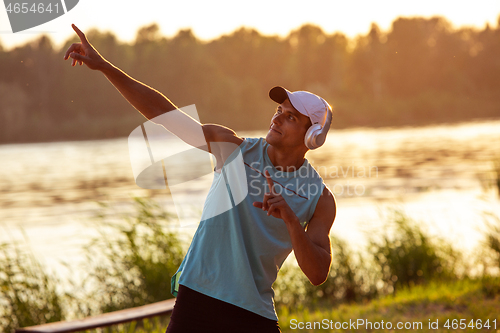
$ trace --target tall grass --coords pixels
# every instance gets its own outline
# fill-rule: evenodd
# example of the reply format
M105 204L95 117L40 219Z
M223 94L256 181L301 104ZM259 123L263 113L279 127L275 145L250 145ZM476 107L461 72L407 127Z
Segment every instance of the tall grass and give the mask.
M456 265L460 256L452 249L450 245L441 240L432 240L422 229L418 224L399 210L392 210L384 229L390 230L382 235L382 241L371 239L370 248L374 261L378 265L381 278L384 283L387 292L393 292L402 287L407 287L428 282L437 279L457 277Z
M479 181L484 191L490 191L492 188L497 190L498 198L500 198L500 157L496 157L498 158L493 159L491 169L488 171L478 174Z
M349 247L346 242L335 237L331 237L332 253L332 263L329 274L326 281L321 286L314 286L311 284L306 284L306 297L313 303L319 304L324 303L332 304L346 302L362 301L375 297L378 292L375 283L376 277L373 273L373 266L368 259L364 257L358 252L353 252Z
M457 277L457 264L460 260L459 254L452 249L450 245L441 240L432 239L420 228L418 224L399 210L392 210L379 233L374 235L369 244L366 254L352 251L346 242L331 236L332 250L332 265L326 281L321 286L312 286L297 265L288 265L283 268L274 287L276 291L276 301L277 307L296 307L298 303L303 307L331 306L343 303L368 301L382 294L391 294L403 287L407 288L442 279L452 279Z
M464 331L498 332L499 327L498 316L500 309L500 293L492 294L485 292L484 283L481 279L471 279L465 278L457 281L443 282L435 281L417 286L401 288L396 295L390 295L382 296L367 303L359 303L343 304L336 307L325 307L316 309L290 312L284 311L279 311L280 325L282 332L339 332L343 331L360 332L396 332L400 331L443 332L458 331L444 327L447 320L451 325L453 319L467 319L467 325L472 318L476 324L480 319L484 326L489 318L490 330L484 328L480 330L467 327ZM347 322L362 319L366 322L392 322L392 329L378 329L368 328L364 325L351 327L347 324L347 329L317 329L296 329L297 322L308 323L323 323L325 319L333 324ZM422 329L395 329L398 322L422 322ZM439 329L429 329L429 320L433 322L439 320ZM490 279L490 285L500 285L500 279ZM496 331L492 328L496 318Z
M57 290L58 279L48 274L43 267L30 251L22 247L16 243L5 243L0 245L0 332L14 332L15 328L59 321L65 318L64 304L65 300L65 296L60 294Z
M84 316L138 306L170 298L170 279L180 264L184 254L184 248L176 233L171 230L171 216L161 209L154 201L136 198L134 212L126 215L115 214L113 208L103 204L96 221L102 236L94 239L86 248L87 260L84 268L88 275L83 285L68 294L60 294L56 287L60 281L46 273L44 269L28 251L21 250L16 244L1 244L0 249L0 331L12 332L14 328L62 320L67 317L68 309L76 309L76 316ZM326 282L316 287L311 285L298 266L290 263L284 265L275 284L277 311L286 318L292 313L308 313L309 309L342 309L341 303L355 303L359 304L387 293L392 294L398 291L396 297L400 297L405 290L421 287L440 280L458 278L456 267L461 257L449 245L428 236L417 223L400 211L395 210L391 213L381 229L378 240L374 236L365 252L354 252L345 241L332 237L332 266ZM152 321L123 325L112 330L118 332L162 331L167 323L162 320L151 327ZM497 217L488 235L488 246L495 256L500 269L500 221ZM500 293L497 278L486 277L482 281L482 293L496 299Z
M86 282L94 291L89 302L97 304L99 312L108 312L138 306L168 299L173 297L170 292L170 280L182 261L184 254L182 245L176 233L170 230L172 217L151 200L134 198L136 214L125 216L117 221L110 221L108 212L104 211L98 215L98 220L101 236L94 239L86 249L88 259L85 267L89 274ZM105 210L110 208L103 204Z
M500 158L498 158L493 162L493 166L494 180L499 198L500 198Z
M273 287L276 293L275 300L277 307L295 307L299 304L305 307L328 305L346 302L361 301L375 297L377 291L374 282L375 280L370 268L365 259L361 255L350 250L346 243L336 237L331 237L332 251L333 262L327 280L319 286L315 286L311 284L292 258L281 269L277 280Z
M15 243L0 244L0 332L12 332L17 328L64 320L68 317L85 317L90 315L138 306L164 300L173 297L170 292L170 279L182 261L184 250L177 234L170 229L172 217L151 200L134 198L135 210L132 214L119 216L109 205L101 204L102 208L97 215L97 227L101 235L92 240L85 249L87 260L82 268L88 274L81 285L72 282L73 289L64 294L56 288L60 282L57 277L47 274L45 268L40 264L29 250ZM140 323L123 326L132 331L149 330L151 322L145 321ZM164 320L161 325L155 325L157 331L164 326Z
M485 225L486 225L485 238L485 246L488 251L484 251L485 255L484 261L489 262L488 268L493 268L492 271L497 274L500 272L500 218L492 213L484 213Z

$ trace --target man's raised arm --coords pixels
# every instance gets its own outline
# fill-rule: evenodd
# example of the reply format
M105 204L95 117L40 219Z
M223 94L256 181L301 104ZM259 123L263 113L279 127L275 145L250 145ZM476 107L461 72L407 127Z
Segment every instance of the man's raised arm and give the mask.
M79 37L81 42L72 44L66 52L64 58L66 60L72 57L72 67L78 63L87 65L91 70L100 70L129 103L148 119L154 118L166 112L177 109L177 107L165 96L156 90L134 79L112 64L99 54L99 53L88 41L84 33L73 24L72 26L74 30Z
M230 151L225 153L220 152L221 148L213 149L209 143L220 142L229 142L238 145L243 141L230 129L216 124L203 125L180 110L166 97L156 90L134 79L105 59L90 43L83 32L73 24L72 27L80 39L80 43L73 43L65 53L64 60L72 58L72 66L86 64L91 70L100 70L128 102L149 120L161 125L187 143L197 148L208 151L216 155L218 163L223 163L219 156L229 155Z

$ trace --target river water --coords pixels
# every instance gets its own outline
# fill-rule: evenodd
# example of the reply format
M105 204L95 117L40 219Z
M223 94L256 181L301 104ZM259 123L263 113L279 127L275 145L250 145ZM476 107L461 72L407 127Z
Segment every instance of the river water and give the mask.
M332 131L323 147L307 154L308 159L322 175L326 183L337 197L338 213L331 233L346 241L355 250L364 249L370 236L384 227L384 216L392 209L401 209L421 224L425 231L434 237L442 237L451 242L455 248L468 255L481 245L484 235L484 212L492 212L500 216L500 203L496 188L489 185L493 177L493 160L500 158L500 121L482 122L409 128L352 129ZM99 209L98 200L107 202L123 213L132 208L132 196L155 197L167 210L176 211L171 194L166 190L149 190L138 187L135 183L130 161L127 137L113 140L0 145L0 241L26 240L35 254L49 269L61 275L78 272L83 256L82 248L90 239L98 234L90 219ZM210 184L210 177L205 177L197 183L185 189L184 201L176 201L195 212L199 212L203 197ZM178 229L187 239L194 233L195 227ZM266 133L247 133L239 133L243 137L262 136ZM187 218L196 225L196 214ZM69 264L66 268L61 262Z

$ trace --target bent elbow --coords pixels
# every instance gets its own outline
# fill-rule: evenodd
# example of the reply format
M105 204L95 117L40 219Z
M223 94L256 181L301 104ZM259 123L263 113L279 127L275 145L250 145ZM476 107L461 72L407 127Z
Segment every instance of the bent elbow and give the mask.
M317 274L316 276L312 277L309 278L309 282L310 281L312 285L317 286L318 286L322 284L327 281L328 276L328 272L325 274Z

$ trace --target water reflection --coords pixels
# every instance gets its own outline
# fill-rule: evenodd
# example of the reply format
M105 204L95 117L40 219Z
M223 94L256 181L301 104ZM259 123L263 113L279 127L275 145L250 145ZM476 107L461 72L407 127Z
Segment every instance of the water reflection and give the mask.
M492 189L486 191L493 160L500 155L500 121L493 121L416 128L354 129L332 131L324 147L308 153L308 158L321 174L338 199L338 216L332 231L354 246L361 247L366 240L366 234L380 226L380 216L385 207L397 205L404 208L409 215L422 222L431 234L447 236L464 249L470 249L480 241L481 211L500 211L496 192ZM169 210L174 211L172 200L168 190L144 190L135 185L128 153L127 138L114 140L4 145L0 146L0 222L0 240L21 237L18 227L22 227L30 239L32 248L50 265L57 268L60 259L72 261L79 256L81 246L94 232L88 225L88 219L98 207L95 201L104 200L115 204L124 212L131 208L131 196L151 196L161 201ZM203 177L186 189L186 207L210 185L210 177ZM193 207L192 219L195 223L202 207ZM258 136L264 133L239 133L243 136Z

